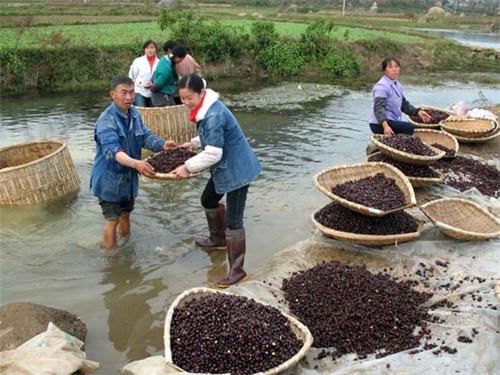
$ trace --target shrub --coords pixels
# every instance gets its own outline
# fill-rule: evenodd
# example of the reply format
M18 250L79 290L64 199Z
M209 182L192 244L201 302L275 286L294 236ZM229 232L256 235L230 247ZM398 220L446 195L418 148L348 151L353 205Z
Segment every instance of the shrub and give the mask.
M320 60L326 56L332 44L332 38L331 34L335 27L333 23L321 20L308 25L305 31L301 36L301 43L306 57L310 60L318 59Z
M291 41L278 41L270 46L265 50L264 50L260 61L266 71L272 74L281 75L294 75L302 72L306 63L303 53L298 43Z
M361 63L359 58L353 53L349 51L338 50L332 48L325 58L321 61L320 65L321 69L327 72L329 76L340 77L355 77L359 75L361 71Z
M275 29L275 26L273 22L262 21L252 22L251 31L251 36L252 44L254 51L258 53L260 51L264 50L276 42L279 38L279 36Z

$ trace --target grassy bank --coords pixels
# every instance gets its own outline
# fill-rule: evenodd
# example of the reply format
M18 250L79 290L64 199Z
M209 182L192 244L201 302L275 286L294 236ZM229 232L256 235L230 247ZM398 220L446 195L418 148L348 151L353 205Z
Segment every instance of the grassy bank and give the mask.
M380 60L387 55L395 55L401 59L406 69L414 73L452 70L485 72L498 71L499 54L488 51L479 51L435 39L400 33L352 26L343 26L324 20L312 23L298 22L257 22L241 17L209 22L193 13L189 16L183 13L173 15L166 11L160 20L163 30L154 22L84 25L55 25L36 27L3 28L0 37L0 62L2 69L0 84L2 95L19 94L34 91L49 91L95 87L105 84L116 74L127 72L132 60L141 53L141 46L144 40L152 38L162 42L169 38L175 39L191 49L194 55L206 68L205 75L210 78L251 76L281 79L296 76L303 79L334 82L357 87L373 80L379 73L378 68Z

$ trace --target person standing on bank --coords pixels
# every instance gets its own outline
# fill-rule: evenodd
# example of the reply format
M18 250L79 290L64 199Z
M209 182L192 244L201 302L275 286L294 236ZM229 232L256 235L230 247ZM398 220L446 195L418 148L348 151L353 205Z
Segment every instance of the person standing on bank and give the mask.
M201 75L201 67L191 55L187 53L187 50L183 47L178 45L173 48L172 53L172 60L175 65L175 70L178 81L184 76L195 74ZM177 87L177 91L174 95L174 100L176 104L182 104Z
M398 80L400 73L400 64L398 60L392 57L383 60L382 65L382 70L384 74L374 86L373 91L374 104L370 121L370 127L373 133L378 134L391 135L400 133L412 135L414 131L414 125L405 121L401 121L403 112L408 115L417 115L425 122L431 121L431 116L426 112L413 107L405 97L402 85Z
M243 133L235 117L219 99L219 95L211 89L206 89L204 80L195 74L182 77L179 83L179 93L183 103L190 109L189 120L197 125L198 136L180 147L201 147L202 151L177 168L173 172L179 177L185 177L189 174L210 168L210 177L201 197L201 203L205 211L209 230L209 237L194 242L199 246L206 249L222 249L227 248L230 269L227 277L215 284L220 288L225 288L242 280L247 275L243 268L246 249L246 238L243 223L244 211L249 184L256 179L261 170L261 165ZM227 208L219 202L226 195Z
M101 114L97 120L94 133L94 137L96 144L96 154L91 175L90 186L95 196L99 198L99 203L106 221L103 233L103 245L107 250L116 247L116 231L125 236L130 233L130 214L133 210L135 199L138 193L138 173L150 177L154 176L154 170L150 164L141 160L141 152L144 147L156 152L175 146L174 142L164 140L152 134L150 130L145 126L140 114L133 105L135 99L134 90L134 82L128 76L119 76L112 80L110 95L114 101Z
M167 42L164 46L164 55L160 60L153 74L153 85L149 88L153 93L152 98L153 106L156 107L175 105L175 102L173 98L177 88L177 78L175 72L174 66L169 53L171 45Z
M153 74L155 70L159 60L157 56L157 45L153 40L149 40L144 43L143 47L144 55L135 59L132 64L129 71L129 77L134 81L135 99L134 105L141 107L152 107L152 103L151 99L152 93L150 89L152 85Z

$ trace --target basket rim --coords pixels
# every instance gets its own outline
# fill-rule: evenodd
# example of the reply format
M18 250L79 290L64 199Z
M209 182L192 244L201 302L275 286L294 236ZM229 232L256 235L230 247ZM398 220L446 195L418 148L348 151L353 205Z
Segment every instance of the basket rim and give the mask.
M330 228L318 222L315 218L316 213L331 203L328 203L315 211L311 215L311 219L315 227L323 233L331 233L331 234L341 238L345 241L354 240L351 242L360 241L369 241L392 240L397 243L405 240L417 238L420 236L423 231L424 227L424 222L415 218L414 216L409 214L417 223L417 230L414 232L397 234L389 235L382 235L362 234L350 232L342 231L336 229Z
M454 153L458 153L459 147L459 143L457 139L454 135L449 133L442 130L418 128L414 130L414 135L416 135L416 133L424 133L437 134L442 135L450 139L453 143L455 147L454 151L456 152Z
M170 109L179 109L182 107L188 108L184 104L180 104L178 105L174 105L159 107L148 107L134 106L137 110L144 111L157 111L159 112Z
M313 337L309 329L295 317L283 311L279 308L268 303L263 302L255 298L251 297L242 296L253 300L262 305L272 307L278 311L287 319L289 323L297 328L304 335L301 349L293 356L278 366L259 373L259 374L278 373L285 370L295 363L296 363L304 356L311 346L313 342ZM172 319L175 309L182 300L191 295L206 293L219 294L223 294L233 296L241 296L239 294L206 287L194 287L184 291L176 297L169 307L165 318L164 331L165 362L172 364L182 371L188 372L173 363L172 354L169 343L167 346L167 339L170 335L169 330Z
M432 168L432 166L427 166L430 168L439 176L435 177L414 177L405 175L413 186L413 182L417 183L420 182L428 184L435 183L442 183L444 180L444 174L436 169ZM377 151L367 156L366 161L366 162L371 163L377 163L374 161L370 161L369 158L374 155L383 154L381 151Z
M449 133L454 134L453 130L463 133L474 134L478 134L485 135L489 133L494 131L498 125L495 120L473 118L453 119L449 120L449 119L444 120L439 123L441 127ZM491 123L491 128L486 131L482 130L462 128L456 129L446 125L446 122L450 122L465 123L475 121L479 121L477 120L488 121Z
M0 169L0 173L10 172L33 165L50 158L63 151L67 146L64 141L54 140L41 140L37 141L30 141L17 144L0 148L0 153L9 149L27 146L33 144L46 144L50 143L53 144L57 144L60 146L57 150L38 159L22 164L10 167Z
M452 231L462 235L469 236L493 238L494 237L500 236L500 228L498 231L494 232L487 233L483 232L477 232L465 230L451 225L443 222L439 220L431 214L427 212L427 208L443 202L457 202L471 206L482 212L500 227L500 220L480 205L468 199L452 197L453 198L443 198L437 199L420 206L420 210L437 226L442 229Z
M371 141L378 147L382 150L398 155L403 158L405 158L409 160L430 162L432 161L436 161L444 157L445 151L439 149L432 146L426 145L437 154L433 156L425 156L412 154L402 151L398 150L387 145L377 139L377 137L384 136L379 134L373 134L371 137Z
M361 207L363 211L372 213L375 216L382 216L390 213L397 212L416 205L416 199L413 187L407 177L398 169L388 163L378 162L372 162L368 163L363 163L351 164L347 165L333 166L325 169L315 174L313 178L313 183L315 187L327 196L347 208L351 208L353 204ZM334 170L349 169L354 169L364 167L368 167L373 168L374 165L391 170L398 175L403 182L407 189L409 194L410 202L399 208L387 211L382 210L362 205L358 203L352 202L333 193L322 186L317 180L323 175Z
M495 121L496 123L496 128L489 134L479 137L466 137L457 135L450 133L445 129L443 127L443 132L444 132L456 138L458 142L463 141L461 142L466 143L485 142L494 139L500 135L500 127L497 121Z
M440 127L440 123L436 124L432 124L422 123L414 121L408 116L407 115L407 120L418 128L427 129L433 129L438 128ZM426 105L417 105L417 108L425 110L428 109L438 110L446 113L450 116L454 114L454 112L450 110L438 107Z

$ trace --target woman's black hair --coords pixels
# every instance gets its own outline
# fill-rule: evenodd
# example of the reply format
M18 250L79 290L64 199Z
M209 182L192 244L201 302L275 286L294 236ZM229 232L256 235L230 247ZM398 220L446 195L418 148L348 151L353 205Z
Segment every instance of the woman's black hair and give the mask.
M399 67L401 66L399 60L393 57L386 57L382 62L382 71L385 71L388 66L391 62L395 62Z
M177 57L182 58L186 57L187 53L186 49L183 47L178 45L172 49L172 53L173 57Z
M163 51L166 52L169 50L173 50L177 45L177 43L176 42L172 40L168 40L164 45L163 47Z
M144 43L142 48L143 50L147 47L152 44L154 45L156 50L158 51L158 46L156 42L154 40L150 39L148 40Z
M179 82L179 89L186 88L187 88L196 93L200 94L202 90L206 88L206 83L201 77L196 74L192 74L187 76L183 76Z

